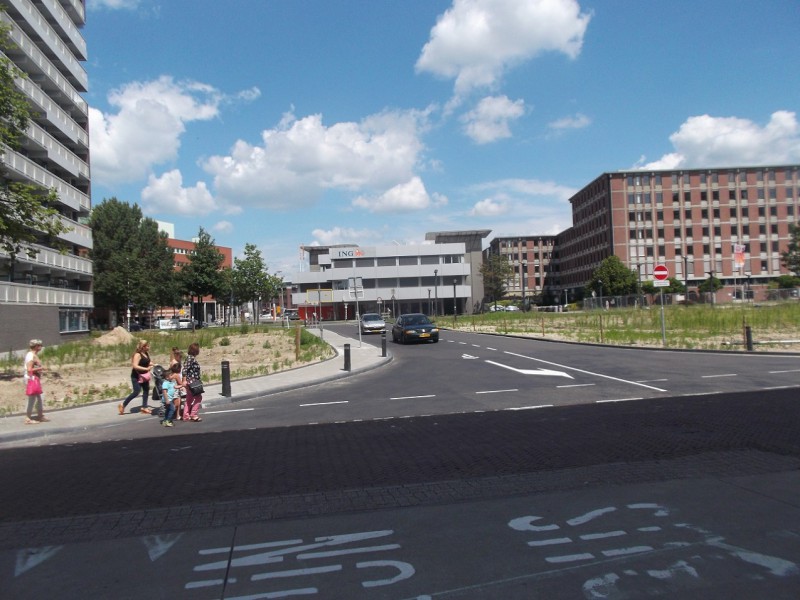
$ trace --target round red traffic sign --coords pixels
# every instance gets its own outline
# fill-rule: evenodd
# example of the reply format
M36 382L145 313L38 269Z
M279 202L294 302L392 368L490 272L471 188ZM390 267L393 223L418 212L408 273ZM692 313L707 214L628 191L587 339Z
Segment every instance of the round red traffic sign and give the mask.
M669 276L669 272L668 268L664 265L657 265L654 269L653 273L656 280L663 281L667 280Z

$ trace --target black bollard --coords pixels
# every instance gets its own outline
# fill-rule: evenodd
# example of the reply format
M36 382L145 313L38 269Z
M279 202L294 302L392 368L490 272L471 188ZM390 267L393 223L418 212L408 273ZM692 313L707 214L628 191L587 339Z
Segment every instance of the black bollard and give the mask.
M386 331L384 329L381 333L381 341L382 353L382 357L386 357L387 355Z
M221 395L225 397L231 397L232 394L231 390L230 369L230 365L229 361L221 361L221 368L222 386Z
M344 344L344 370L349 372L351 369L351 361L350 348L350 344Z
M748 352L753 352L753 343L751 327L748 324L745 329L746 348Z

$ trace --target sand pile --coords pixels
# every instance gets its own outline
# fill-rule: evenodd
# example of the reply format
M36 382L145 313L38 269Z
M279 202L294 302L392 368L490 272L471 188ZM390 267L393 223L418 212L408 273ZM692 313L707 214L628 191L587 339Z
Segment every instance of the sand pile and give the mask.
M93 340L93 343L103 346L111 346L123 344L130 344L134 339L130 332L121 326L117 326L117 327L105 334Z

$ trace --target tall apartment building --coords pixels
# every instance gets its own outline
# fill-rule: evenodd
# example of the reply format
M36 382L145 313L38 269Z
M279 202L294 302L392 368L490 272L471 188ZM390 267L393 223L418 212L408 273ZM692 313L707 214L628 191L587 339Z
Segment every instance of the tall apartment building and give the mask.
M556 236L544 236L522 236L502 237L494 238L484 253L486 260L490 254L506 256L509 263L512 267L513 273L506 285L507 292L506 297L528 303L538 303L541 295L554 286L554 279L551 272L556 242Z
M61 219L71 230L61 235L67 252L61 253L41 243L31 246L36 251L33 259L24 252L13 258L0 252L0 347L4 350L26 348L31 337L41 338L47 344L55 344L89 331L89 314L93 306L92 285L92 264L88 257L92 236L87 221L91 206L89 156L88 105L81 95L88 90L88 77L81 63L87 59L86 44L79 29L85 24L85 0L4 0L5 13L0 13L0 19L10 26L10 37L15 47L7 51L7 56L27 77L15 82L31 104L33 116L24 143L17 152L4 147L0 161L4 178L54 189L59 199L58 209Z
M800 164L696 169L615 172L602 174L572 197L573 227L557 235L557 256L553 284L562 290L584 288L593 272L605 258L615 255L645 280L652 279L654 266L664 264L671 275L691 288L712 276L721 280L726 287L717 295L730 297L743 282L762 293L769 282L789 272L781 265L781 253L786 251L790 238L790 225L797 223L800 212Z

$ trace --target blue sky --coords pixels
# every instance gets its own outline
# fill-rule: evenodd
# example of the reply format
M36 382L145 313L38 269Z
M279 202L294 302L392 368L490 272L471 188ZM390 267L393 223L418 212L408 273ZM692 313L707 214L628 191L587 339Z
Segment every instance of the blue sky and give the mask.
M111 197L140 205L147 216L175 223L176 238L191 239L202 225L216 241L240 256L246 242L259 246L271 272L289 274L300 269L299 245L353 243L364 246L422 242L427 231L490 228L495 236L553 234L572 225L568 197L606 170L800 163L799 7L796 0L405 0L87 0L87 26L91 149L94 204Z

